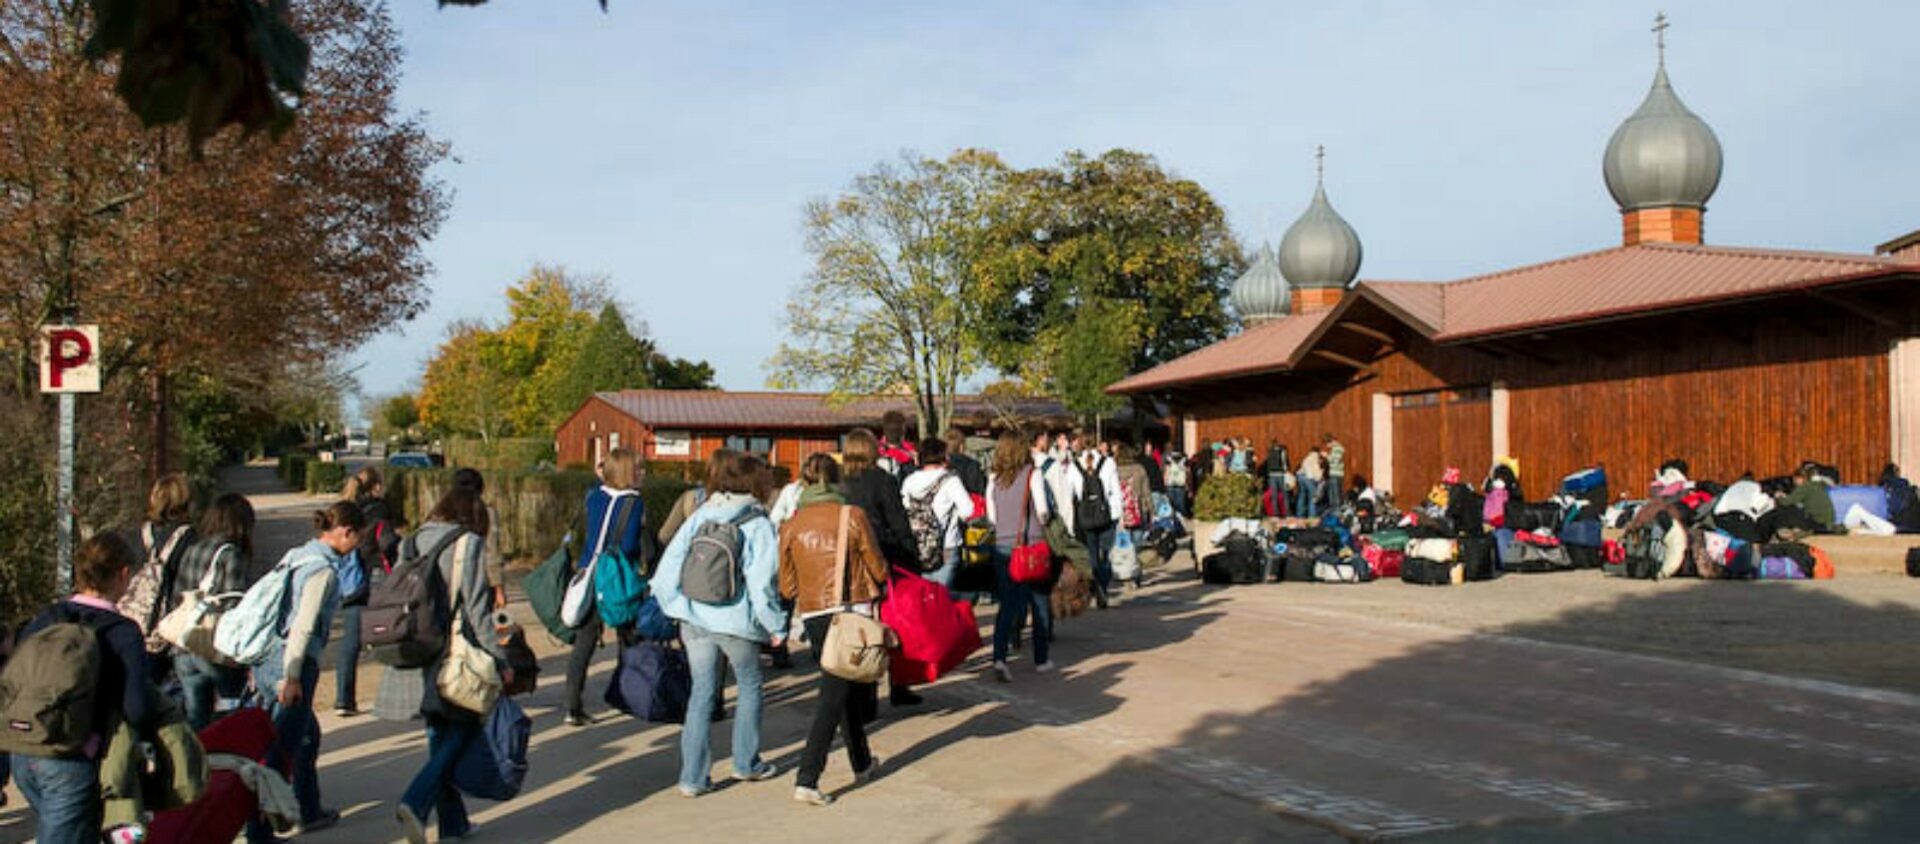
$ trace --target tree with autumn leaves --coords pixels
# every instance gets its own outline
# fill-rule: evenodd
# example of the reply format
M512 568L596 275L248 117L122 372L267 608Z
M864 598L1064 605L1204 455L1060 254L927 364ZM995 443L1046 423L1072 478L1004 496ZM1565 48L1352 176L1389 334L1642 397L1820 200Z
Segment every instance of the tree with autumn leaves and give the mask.
M0 4L0 360L7 362L0 400L19 409L6 420L24 429L0 431L0 448L26 449L19 465L43 466L51 448L48 404L35 394L35 329L40 324L69 318L102 325L104 396L81 402L81 426L98 447L82 442L83 472L98 472L93 484L82 482L84 519L115 521L144 486L142 475L173 467L179 442L172 396L190 382L197 402L267 410L294 368L323 366L424 308L428 265L420 250L447 214L447 193L429 172L448 152L416 116L400 113L393 102L401 55L385 5L367 0L312 0L286 12L285 22L311 45L298 123L276 137L234 131L191 139L179 124L147 128L115 91L121 60L92 58L87 49L96 10L116 6L77 0L10 0Z

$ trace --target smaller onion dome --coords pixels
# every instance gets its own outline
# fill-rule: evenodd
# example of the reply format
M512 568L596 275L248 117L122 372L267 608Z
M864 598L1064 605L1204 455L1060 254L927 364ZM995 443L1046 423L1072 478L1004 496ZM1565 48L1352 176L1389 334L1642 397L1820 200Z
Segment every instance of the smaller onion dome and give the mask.
M1291 302L1291 290L1281 271L1276 254L1271 245L1263 244L1251 266L1232 286L1231 295L1233 306L1245 326L1288 315Z
M1298 288L1344 288L1356 278L1362 261L1362 245L1355 231L1328 203L1322 178L1317 180L1315 193L1308 208L1283 236L1278 255L1280 269L1287 280Z
M1722 149L1713 130L1681 102L1671 86L1662 60L1650 90L1640 107L1617 128L1606 147L1602 170L1607 187L1623 212L1662 207L1702 208L1715 191L1722 175Z

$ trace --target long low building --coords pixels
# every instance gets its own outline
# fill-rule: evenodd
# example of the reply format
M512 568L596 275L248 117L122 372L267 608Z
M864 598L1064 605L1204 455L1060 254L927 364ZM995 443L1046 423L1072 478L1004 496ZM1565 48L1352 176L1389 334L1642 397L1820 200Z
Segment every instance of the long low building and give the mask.
M1296 456L1329 432L1347 446L1349 471L1401 492L1425 490L1450 465L1478 478L1497 454L1517 457L1535 495L1565 473L1596 463L1606 466L1620 491L1638 487L1668 458L1685 458L1699 478L1779 474L1806 458L1835 464L1848 481L1873 479L1887 460L1920 469L1920 232L1883 244L1871 255L1707 246L1701 238L1704 207L1720 180L1720 147L1711 130L1677 99L1662 65L1644 104L1614 133L1602 170L1623 217L1621 246L1445 283L1359 281L1360 241L1318 190L1307 214L1288 231L1277 254L1264 250L1233 291L1245 328L1240 334L1112 385L1110 393L1164 398L1188 448L1234 436L1286 443Z
M660 390L629 390L594 394L556 431L556 451L561 465L591 464L613 448L640 449L649 461L703 461L721 447L762 455L775 465L793 468L812 452L839 452L844 435L857 428L879 429L883 415L891 409L905 413L910 421L917 417L913 401L906 397L870 397L833 404L823 393ZM1050 399L956 396L954 425L969 434L985 433L1014 424L1070 425L1073 419L1057 401Z

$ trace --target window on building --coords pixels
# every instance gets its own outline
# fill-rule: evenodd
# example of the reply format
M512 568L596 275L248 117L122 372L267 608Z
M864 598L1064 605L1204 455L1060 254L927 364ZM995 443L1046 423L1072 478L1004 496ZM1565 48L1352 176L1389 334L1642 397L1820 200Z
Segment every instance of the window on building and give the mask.
M766 436L747 436L733 435L727 437L725 441L726 448L764 457L772 453L773 447L773 438Z

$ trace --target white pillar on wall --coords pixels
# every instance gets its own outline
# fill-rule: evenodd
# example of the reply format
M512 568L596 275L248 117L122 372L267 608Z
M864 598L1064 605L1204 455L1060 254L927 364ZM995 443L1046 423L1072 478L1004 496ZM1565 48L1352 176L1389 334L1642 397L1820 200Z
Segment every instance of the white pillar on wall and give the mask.
M1889 453L1893 461L1909 476L1920 469L1920 338L1908 338L1893 342L1889 357L1889 382L1890 434Z
M1504 382L1494 382L1491 389L1491 449L1494 458L1512 455L1509 433L1510 429L1510 393Z
M1191 415L1183 415L1182 420L1182 429L1183 451L1191 457L1197 453L1199 439L1197 425L1197 419Z
M1377 393L1372 396L1372 483L1375 488L1396 491L1395 501L1406 501L1406 497L1398 494L1395 484L1393 461L1393 427L1392 422L1393 396L1385 393Z

